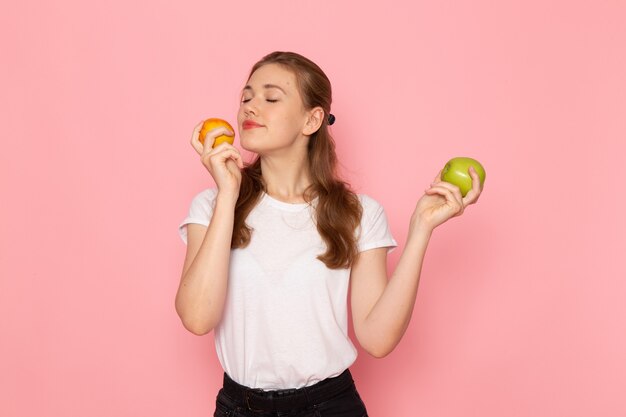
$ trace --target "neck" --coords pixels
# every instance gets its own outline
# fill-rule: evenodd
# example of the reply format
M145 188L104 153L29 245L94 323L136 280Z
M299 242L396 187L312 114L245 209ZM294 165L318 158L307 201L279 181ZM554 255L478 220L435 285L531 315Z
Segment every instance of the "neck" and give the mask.
M306 153L297 153L299 154L286 156L261 156L261 169L263 178L269 195L285 202L304 202L303 195L306 188L312 183Z

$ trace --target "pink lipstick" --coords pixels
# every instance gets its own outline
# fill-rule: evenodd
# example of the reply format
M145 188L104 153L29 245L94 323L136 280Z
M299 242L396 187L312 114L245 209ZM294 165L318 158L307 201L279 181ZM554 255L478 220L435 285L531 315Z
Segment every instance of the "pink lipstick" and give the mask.
M255 128L262 127L262 125L250 120L245 120L242 125L243 129L250 129Z

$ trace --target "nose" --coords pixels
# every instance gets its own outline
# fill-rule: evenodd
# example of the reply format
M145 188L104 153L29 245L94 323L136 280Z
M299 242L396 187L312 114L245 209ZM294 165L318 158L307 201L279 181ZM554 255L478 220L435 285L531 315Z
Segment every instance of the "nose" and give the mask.
M242 101L242 105L243 111L245 116L253 115L257 116L257 108L253 105L254 99L252 99L244 103Z

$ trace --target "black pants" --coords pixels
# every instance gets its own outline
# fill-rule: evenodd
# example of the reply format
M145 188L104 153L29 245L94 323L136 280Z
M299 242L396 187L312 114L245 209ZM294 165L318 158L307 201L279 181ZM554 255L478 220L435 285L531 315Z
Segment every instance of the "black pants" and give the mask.
M298 389L265 391L246 387L237 383L224 372L224 385L217 395L214 417L367 417L367 410L356 388L350 372L347 368L341 375L323 380L313 385Z

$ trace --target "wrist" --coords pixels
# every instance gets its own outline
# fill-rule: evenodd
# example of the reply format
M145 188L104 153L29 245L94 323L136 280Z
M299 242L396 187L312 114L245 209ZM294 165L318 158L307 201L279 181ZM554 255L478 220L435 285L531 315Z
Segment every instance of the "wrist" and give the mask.
M410 235L416 234L425 236L430 237L434 229L431 225L424 223L426 222L421 221L419 217L412 217L410 224L409 231Z
M219 204L225 204L235 206L238 199L238 193L229 192L225 191L220 191L218 188L218 192L216 197L218 205Z

